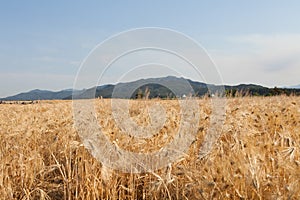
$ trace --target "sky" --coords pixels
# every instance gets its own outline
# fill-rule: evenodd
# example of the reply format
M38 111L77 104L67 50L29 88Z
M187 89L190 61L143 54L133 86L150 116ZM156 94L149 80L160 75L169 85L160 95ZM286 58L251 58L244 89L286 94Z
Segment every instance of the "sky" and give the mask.
M170 0L160 1L156 0L148 1L129 0L119 1L74 1L68 0L54 1L40 1L36 0L20 1L15 0L1 1L0 16L0 98L35 89L58 90L72 88L81 64L95 46L112 36L127 30L146 27L158 27L175 30L192 38L203 46L219 70L223 83L234 85L242 83L252 83L270 87L276 86L280 87L300 84L300 1L261 0L246 1L234 0L223 1L219 0L205 1L184 1ZM103 83L114 82L107 76ZM119 71L116 66L112 73ZM186 78L197 79L191 76Z

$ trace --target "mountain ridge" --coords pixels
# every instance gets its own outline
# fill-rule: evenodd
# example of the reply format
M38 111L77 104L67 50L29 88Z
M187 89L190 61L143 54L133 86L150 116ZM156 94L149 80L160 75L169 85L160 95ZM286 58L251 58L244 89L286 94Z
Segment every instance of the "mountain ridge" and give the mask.
M295 85L287 87L287 88L292 89L300 89L300 83L299 85Z
M210 95L209 93L218 93L219 90L229 96L243 95L266 96L270 96L284 94L289 95L291 94L300 95L300 89L292 88L270 88L254 84L224 85L219 85L209 84L184 78L182 77L168 76L164 77L141 79L129 82L123 82L115 84L108 84L80 90L66 89L59 91L55 91L35 89L28 92L24 92L11 96L0 98L1 101L36 100L56 100L79 99L100 97L105 98L141 98L147 95L147 98L172 98L181 97L185 95L199 96ZM146 91L150 94L145 94Z

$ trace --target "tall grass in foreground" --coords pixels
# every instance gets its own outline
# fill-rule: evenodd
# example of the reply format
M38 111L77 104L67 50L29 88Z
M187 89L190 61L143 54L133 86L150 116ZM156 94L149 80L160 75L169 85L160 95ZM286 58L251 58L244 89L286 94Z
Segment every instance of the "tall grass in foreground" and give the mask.
M209 99L198 100L201 113L197 140L192 144L186 157L181 160L153 173L135 174L127 174L114 171L103 166L91 156L82 144L73 126L72 101L42 101L38 104L26 105L0 105L0 199L300 199L300 97L255 97L233 98L227 100L226 115L226 120L221 136L211 153L202 160L198 160L198 152L209 125L210 115ZM169 141L176 132L180 118L178 114L178 104L173 100L160 101L168 114L166 126L153 138L134 145L135 139L123 135L113 122L109 106L109 100L97 100L97 107L99 123L103 126L103 130L113 142L117 141L120 147L134 151L155 151ZM154 102L150 101L131 101L130 115L136 122L144 125L148 123L148 116L144 106Z

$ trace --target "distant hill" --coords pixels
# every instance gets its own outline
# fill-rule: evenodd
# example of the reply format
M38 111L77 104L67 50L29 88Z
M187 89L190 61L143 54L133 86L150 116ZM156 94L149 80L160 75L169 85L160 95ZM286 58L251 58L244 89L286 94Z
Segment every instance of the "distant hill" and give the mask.
M299 85L291 86L287 87L289 88L300 89L300 83Z
M81 93L77 93L77 95L73 96L76 99L90 98L95 93L95 97L112 98L136 98L146 96L145 91L148 90L149 92L149 98L168 98L180 97L184 95L202 96L208 92L207 86L205 83L197 82L182 78L171 76L166 77L142 79L130 82L124 83L119 83L115 85L107 85L91 88ZM73 97L71 96L65 99L70 99ZM214 86L217 88L222 88L219 86Z
M10 100L14 101L19 100L43 100L66 99L81 99L98 97L107 98L142 98L146 96L149 98L173 98L192 95L193 96L203 96L218 93L224 89L225 96L238 96L248 95L257 96L270 96L284 94L289 95L291 94L300 95L300 89L292 88L269 88L258 85L250 84L243 84L232 86L226 85L222 86L218 85L208 84L187 79L170 76L166 77L142 79L125 83L119 83L115 85L110 84L104 85L82 90L77 90L74 94L72 89L55 92L44 90L35 90L0 99L1 100ZM207 94L209 93L208 87L210 90L211 94Z
M63 99L68 97L73 94L72 93L73 90L72 89L55 92L52 91L35 89L31 91L22 93L4 98L0 99L2 100L11 101L24 100L22 101L33 100L48 100Z

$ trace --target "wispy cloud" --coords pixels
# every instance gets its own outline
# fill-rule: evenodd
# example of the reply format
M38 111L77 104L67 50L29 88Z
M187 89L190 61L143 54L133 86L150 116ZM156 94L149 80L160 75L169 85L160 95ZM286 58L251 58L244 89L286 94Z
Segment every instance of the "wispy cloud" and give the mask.
M69 61L69 64L73 66L79 67L81 63L81 61L74 60L70 60L72 61Z
M32 59L33 61L44 62L48 62L46 63L53 62L61 62L63 59L55 57L47 56L42 56L38 57L33 57Z
M255 82L269 86L273 86L275 85L280 86L297 84L300 82L299 78L300 74L300 35L294 34L288 34L284 35L246 35L226 38L230 43L228 50L216 51L212 53L215 60L219 66L225 81L230 83L243 82Z

